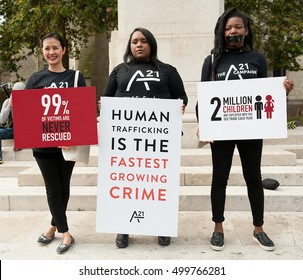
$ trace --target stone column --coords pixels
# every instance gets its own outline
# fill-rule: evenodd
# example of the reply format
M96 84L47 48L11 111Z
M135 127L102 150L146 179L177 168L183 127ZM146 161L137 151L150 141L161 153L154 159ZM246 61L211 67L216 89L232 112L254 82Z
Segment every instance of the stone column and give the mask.
M213 44L214 27L218 17L224 12L224 0L148 0L118 0L118 30L112 32L109 48L109 70L111 71L117 64L122 62L122 59L130 33L137 27L143 27L148 29L153 33L157 40L158 46L158 55L159 59L176 67L184 82L189 99L189 103L186 110L183 120L183 125L184 135L182 141L182 147L186 148L193 147L198 143L192 139L196 139L195 134L197 126L194 110L196 102L196 82L200 81L201 69L204 58L209 54Z

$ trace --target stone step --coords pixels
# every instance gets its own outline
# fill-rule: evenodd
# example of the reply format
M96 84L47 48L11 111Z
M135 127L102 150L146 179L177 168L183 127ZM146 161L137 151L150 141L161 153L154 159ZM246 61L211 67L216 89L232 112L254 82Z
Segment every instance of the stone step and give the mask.
M183 116L183 118L182 129L184 133L181 140L182 142L182 148L195 148L198 146L199 142L196 133L198 126L196 119L196 117L194 113L188 113ZM264 144L267 145L281 145L288 144L286 145L297 144L302 144L303 142L303 127L298 127L294 129L289 129L287 130L288 136L287 138L275 139L264 139Z
M5 160L0 166L1 177L17 177L19 173L28 169L29 168L36 166L36 162L34 161L13 161L15 160L7 161L5 158Z
M299 165L300 166L262 166L262 178L272 178L278 180L281 186L300 186L302 183L303 166ZM193 166L183 166L180 170L180 185L191 186L199 185L204 186L208 186L211 184L212 172L212 166L199 166L201 167ZM83 167L75 166L71 181L71 186L96 186L98 179L98 167ZM34 166L23 171L18 174L18 183L20 187L25 186L40 186L44 185L40 171L38 167ZM242 167L238 166L232 166L229 181L229 185L241 186L245 185L242 173Z
M303 158L303 145L264 145L263 149L262 160L262 165L266 166L268 165L283 166L287 166L296 165L296 158ZM207 145L202 148L196 149L181 149L181 166L200 166L211 165L212 162L211 157L210 145ZM3 158L6 164L1 166L9 165L10 162L15 161L23 161L19 164L22 165L24 161L34 161L33 155L31 150L27 149L16 152L14 152L12 148L5 147L2 151L6 154ZM89 166L98 166L98 162L99 150L97 146L91 147L90 156ZM233 165L241 165L238 151L235 148L233 163ZM85 165L77 162L77 166L85 166ZM24 165L27 166L28 164Z
M280 148L280 146L272 146L266 145L263 147L262 158L262 166L295 166L297 163L297 157L296 152L303 154L303 145L301 146L302 152L297 146L297 150L292 149L291 145ZM208 145L202 148L198 149L182 149L181 154L181 166L204 166L211 165L212 163L210 146ZM234 152L233 165L236 166L240 166L241 164L239 154L236 148Z
M12 146L4 146L6 147L2 147L2 151L3 159L5 162L12 161L32 161L34 160L32 150L30 149L25 149L18 151L14 151Z
M272 178L278 180L281 186L299 186L302 184L302 180L303 166L300 165L296 166L262 166L261 169L263 179L268 178ZM181 184L187 186L202 185L206 186L211 184L211 180L212 176L211 174L212 170L212 166L203 166L199 167L181 167ZM242 173L242 168L239 166L232 166L228 183L230 185L240 186L244 186L245 182Z
M286 139L280 138L282 139L265 139L264 142L265 145L286 145L284 144L291 145L299 145L303 143L303 127L298 127L294 129L289 129L287 130L288 134L288 136Z
M282 150L294 153L296 154L296 158L298 162L298 159L303 159L303 144L293 144L287 145L279 144L281 145L276 144L278 145L270 145L271 147L275 147ZM264 148L266 146L265 144Z
M265 190L265 211L303 211L303 205L302 201L303 195L302 176L303 172L303 129L289 130L289 137L285 139L264 140L262 163L262 178L274 178L280 182L279 188L274 191ZM43 180L41 174L33 157L31 149L25 149L17 152L13 152L13 140L3 140L4 163L0 165L0 209L5 211L12 210L48 210ZM182 148L181 153L180 195L179 206L180 211L210 211L210 205L211 163L210 145L206 145L202 148ZM95 211L96 207L98 172L98 146L92 146L89 166L77 163L71 180L71 197L68 210L90 210ZM226 211L250 211L245 185L238 153L236 149L227 190ZM191 137L196 137L193 129ZM194 128L195 123L188 123Z
M37 187L19 187L16 178L0 178L0 211L40 211L49 210L46 199L45 188L41 186ZM268 190L264 190L265 194L265 211L274 212L303 212L303 186L279 186L275 191ZM211 211L210 198L210 186L180 186L179 211ZM75 211L96 211L97 187L79 186L77 187L71 187L71 193L68 210ZM246 187L242 186L231 186L227 187L226 211L250 211L250 206L248 201Z
M5 139L4 141L3 139L1 143L2 147L13 147L14 145L14 140L12 139Z
M275 190L268 190L264 189L265 201L265 211L277 211L282 212L287 211L302 212L303 208L303 186L280 186ZM180 188L179 211L211 211L210 192L210 186L181 186ZM238 186L228 185L226 193L227 195L225 207L225 211L249 211L251 210L247 194L247 188L244 186Z
M97 175L98 169L97 167L86 167L88 166L82 167L76 166L74 169L73 174L71 180L71 186L96 186L97 184L98 174ZM18 177L18 182L19 186L40 186L44 185L43 179L41 175L41 173L37 165L27 169L19 173L17 179Z
M198 126L196 119L195 113L186 113L183 117L182 129L184 134L181 139L181 147L185 149L192 148L197 148L199 143L198 139L196 135L196 131ZM288 129L288 137L284 139L264 139L264 145L289 145L294 144L294 145L303 143L303 127L298 127L295 129ZM3 147L8 147L6 146L13 147L14 145L14 140L5 140L1 142Z

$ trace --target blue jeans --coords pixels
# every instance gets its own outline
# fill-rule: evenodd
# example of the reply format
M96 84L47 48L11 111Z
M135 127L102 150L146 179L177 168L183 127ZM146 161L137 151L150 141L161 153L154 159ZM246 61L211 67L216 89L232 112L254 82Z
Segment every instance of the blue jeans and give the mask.
M13 128L0 128L0 158L2 158L2 143L1 145L2 139L14 139L14 133Z

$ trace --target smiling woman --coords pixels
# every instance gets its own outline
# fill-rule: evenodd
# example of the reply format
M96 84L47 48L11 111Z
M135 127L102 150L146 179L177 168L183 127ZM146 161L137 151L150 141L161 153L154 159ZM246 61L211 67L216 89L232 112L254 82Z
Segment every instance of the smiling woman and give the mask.
M46 189L47 199L52 218L50 222L50 226L38 239L38 243L45 245L50 243L54 238L56 230L62 234L63 240L61 244L57 247L57 253L60 254L67 252L71 246L76 242L69 232L66 213L70 192L70 181L75 163L74 161L65 161L62 154L62 149L58 147L50 147L48 148L33 148L33 154L39 167L43 177ZM54 32L46 35L42 40L42 44L43 56L48 65L48 69L33 73L29 78L26 85L26 89L57 88L63 88L79 86L82 87L86 85L83 75L79 72L78 83L75 85L75 80L76 70L65 69L62 62L62 58L66 50L65 44L63 38L58 34ZM59 123L55 120L48 122L43 125L43 141L50 141L54 139L59 139L71 137L69 130L69 122L64 122Z
M49 70L55 72L62 72L66 69L63 66L62 62L62 58L66 50L66 49L63 39L62 41L60 37L53 36L55 37L48 37L44 38L42 44L43 52L43 56L49 66Z

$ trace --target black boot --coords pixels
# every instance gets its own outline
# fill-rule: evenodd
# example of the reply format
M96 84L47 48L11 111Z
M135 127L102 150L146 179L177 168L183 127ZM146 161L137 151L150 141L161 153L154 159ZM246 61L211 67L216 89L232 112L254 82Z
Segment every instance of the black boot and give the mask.
M119 248L126 248L128 245L128 239L129 235L127 234L117 234L116 241L116 246Z
M170 245L171 239L170 237L160 236L158 236L158 244L162 246L166 246Z

